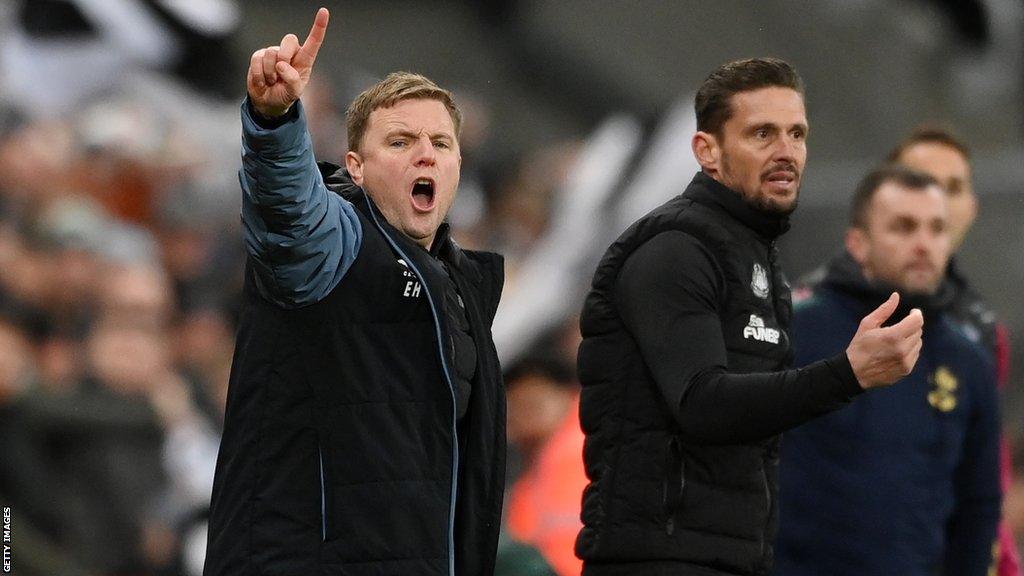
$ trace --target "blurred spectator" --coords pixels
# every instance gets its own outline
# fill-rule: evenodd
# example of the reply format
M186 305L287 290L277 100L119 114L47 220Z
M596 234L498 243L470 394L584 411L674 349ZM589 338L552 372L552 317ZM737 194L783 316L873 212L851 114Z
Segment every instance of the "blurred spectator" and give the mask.
M33 371L31 351L28 341L17 327L0 318L0 405L6 405L25 391L28 387L33 377Z
M238 215L236 205L229 219L224 219L203 195L200 182L186 182L169 190L162 201L154 231L159 244L162 263L171 280L177 309L184 313L197 308L214 308L231 312L242 291L243 250L240 238L236 232ZM232 189L232 196L238 193Z
M206 418L210 425L219 430L223 423L223 412L226 402L228 381L234 344L234 330L225 313L214 307L195 308L182 316L175 328L175 352L178 364L192 385L192 397L196 407Z
M37 443L31 424L32 401L31 392L34 376L31 348L28 338L13 324L0 314L0 436L3 440L3 464L0 468L0 501L12 508L12 514L17 520L17 550L14 557L18 563L18 573L27 576L47 576L54 574L77 576L85 574L84 569L70 558L59 548L51 535L59 532L61 528L60 508L64 503L54 483L54 477L46 459L47 455Z
M314 76L310 81L302 100L306 114L314 149L319 160L343 164L345 154L348 150L348 141L343 129L346 124L345 115L345 106L340 102L332 85ZM351 101L357 95L352 95L347 101Z
M151 266L125 266L111 265L106 268L99 296L101 317L108 322L119 325L131 325L156 330L162 330L168 325L172 308L172 296L170 287L162 270Z
M1024 460L1024 445L1018 443L1014 448L1013 461L1015 465L1012 481L1004 496L1004 518L1011 530L1018 548L1024 543L1024 472L1021 465Z
M978 200L974 190L970 151L968 147L948 129L936 126L919 126L890 152L887 160L900 163L929 174L942 184L947 196L952 247L955 253L962 246L978 215ZM954 297L951 315L971 340L981 343L990 352L997 371L997 384L1004 393L1009 382L1010 368L1010 347L1008 330L981 296L974 289L958 265L955 254L950 259L946 275ZM998 576L1018 576L1020 572L1019 552L1008 525L1002 521L999 530L999 547ZM1000 449L1002 485L1008 495L1017 496L1010 490L1013 470L1010 450L1006 440L1002 437Z
M557 197L556 193L565 181L579 150L579 142L572 141L543 147L533 152L519 162L511 173L511 177L503 181L494 196L487 219L481 222L481 233L474 236L484 245L491 247L506 257L506 274L514 282L518 264L523 261L537 239L542 238L550 223L548 219L556 204Z
M37 448L28 426L25 407L27 394L32 383L34 369L29 341L17 327L4 318L0 318L0 435L4 440L4 464L0 469L0 495L32 523L41 528L51 531L58 529L60 522L49 501L53 493L45 494L39 489L49 487L51 481L44 457Z
M847 252L831 261L824 281L795 303L792 333L798 367L845 350L850 335L862 328L861 316L898 291L901 297L889 325L919 309L925 319L919 358L911 373L889 388L868 391L851 405L786 432L779 474L781 510L776 555L776 574L794 576L874 574L929 575L939 569L945 575L981 575L993 564L1000 502L998 443L999 415L994 368L982 346L969 340L950 320L954 296L944 276L952 246L945 192L938 182L926 174L897 165L874 170L861 181L854 195L846 241Z
M578 420L578 388L571 365L558 358L527 357L506 369L505 379L508 397L508 440L520 453L524 463L524 471L511 488L508 510L507 530L517 541L536 547L560 576L579 575L583 563L574 555L574 542L582 526L580 519L581 494L587 482L582 463L583 435Z
M494 576L559 576L536 548L509 538L505 538L499 541L494 572Z

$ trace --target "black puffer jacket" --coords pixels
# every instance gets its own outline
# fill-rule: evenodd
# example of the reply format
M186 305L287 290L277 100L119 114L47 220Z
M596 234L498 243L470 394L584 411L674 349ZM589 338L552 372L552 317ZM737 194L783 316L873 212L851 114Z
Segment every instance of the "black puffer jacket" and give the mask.
M337 176L324 179L330 185L349 188L346 197L355 205L364 231L360 253L338 286L319 303L288 311L261 298L250 270L229 390L225 432L218 461L211 513L207 576L324 574L351 575L419 574L473 576L492 573L501 511L505 464L505 399L490 329L503 282L502 259L494 254L463 251L439 231L440 250L433 257L386 222L368 196ZM476 348L477 363L468 410L456 431L454 391L449 377L452 337L442 306L447 277L440 260L445 262L462 295ZM422 290L406 290L409 281L422 283Z
M791 309L789 288L775 262L774 239L788 227L785 218L757 211L737 194L700 172L685 192L636 222L611 246L597 270L580 320L584 339L580 348L581 422L587 436L584 457L590 484L584 494L582 531L577 542L576 553L585 560L584 574L766 574L770 568L777 520L778 433L817 415L840 407L861 390L844 355L799 370L785 371L792 358L787 330Z

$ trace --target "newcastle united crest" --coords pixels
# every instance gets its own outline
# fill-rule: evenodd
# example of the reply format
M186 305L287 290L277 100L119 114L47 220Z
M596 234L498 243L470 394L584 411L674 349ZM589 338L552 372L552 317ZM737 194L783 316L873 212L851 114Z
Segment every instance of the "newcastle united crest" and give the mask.
M754 295L763 299L767 299L769 294L769 284L766 269L758 263L754 263L751 286Z

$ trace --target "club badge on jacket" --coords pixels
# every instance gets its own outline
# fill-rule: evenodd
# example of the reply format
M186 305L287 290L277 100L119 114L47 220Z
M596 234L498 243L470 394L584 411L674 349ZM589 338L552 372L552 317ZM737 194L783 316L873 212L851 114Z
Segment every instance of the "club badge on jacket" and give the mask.
M766 269L758 263L755 263L753 267L751 286L754 295L762 299L767 299L769 294L769 283Z
M956 408L958 401L955 393L959 385L958 379L946 366L941 366L928 378L935 387L927 396L928 401L931 406L940 411L946 413L950 412Z

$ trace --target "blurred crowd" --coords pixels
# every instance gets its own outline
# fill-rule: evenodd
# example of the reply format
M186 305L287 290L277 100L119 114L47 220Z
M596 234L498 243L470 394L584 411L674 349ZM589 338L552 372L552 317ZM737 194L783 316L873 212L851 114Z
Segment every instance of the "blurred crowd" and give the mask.
M196 164L171 167L153 162L163 152L158 147L149 155L131 149L93 143L96 133L74 117L17 120L4 129L0 151L0 324L0 396L5 458L0 473L0 492L14 509L19 561L67 561L62 573L77 567L85 573L130 573L142 566L167 566L175 556L175 531L208 501L233 341L234 308L243 262L236 234L229 234L230 224L203 219L188 197Z
M237 160L219 165L200 159L181 160L169 147L193 145L174 141L190 135L188 124L165 126L164 140L148 150L98 140L107 123L85 121L99 103L64 116L9 119L0 137L0 426L4 457L0 469L0 500L14 508L19 568L43 574L129 574L178 573L183 557L201 563L202 549L186 550L191 529L200 521L209 499L233 347L237 304L245 261L238 218L236 189L202 189L206 171L236 172ZM509 274L547 224L551 194L572 156L571 144L544 151L546 162L522 161L488 175L472 161L476 150L468 148L462 196L451 221L462 244L495 249L509 255ZM333 102L308 107L318 143L338 138L342 123ZM127 105L103 105L111 119L147 112ZM135 138L158 137L142 133L152 127L136 126ZM225 105L222 113L237 118L237 106Z
M199 574L205 549L204 518L209 501L221 427L245 257L239 221L239 119L244 77L238 75L234 93L197 92L172 62L124 61L102 89L75 83L62 97L26 98L9 84L0 98L0 502L12 508L14 559L19 574L106 575ZM529 158L488 158L487 104L467 95L461 102L467 119L463 140L464 170L459 202L450 217L457 241L469 247L493 249L506 254L511 282L518 264L547 226L553 195L566 173L577 145L572 142L534 150ZM9 73L33 67L61 71L62 60L76 55L65 72L73 76L86 58L76 21L89 14L65 9L90 3L32 2L7 13L7 43L42 47L31 62L5 63ZM344 152L344 101L324 80L306 102L318 158L338 162ZM205 47L221 47L215 57L229 57L221 35L202 39ZM61 75L37 90L58 89L69 77ZM97 35L97 53L110 42ZM43 13L55 20L41 25Z
M138 576L200 573L205 549L204 519L213 481L245 261L239 218L239 113L245 79L230 39L238 26L237 6L224 1L222 13L188 16L164 9L153 37L175 47L126 46L119 14L105 14L101 2L33 1L0 6L1 52L8 77L29 78L0 90L0 501L12 509L16 573L26 575ZM499 572L506 575L579 573L570 545L579 527L577 498L584 484L574 368L578 334L575 316L557 317L506 364L511 449L507 533L502 542ZM455 240L466 247L498 251L506 257L506 293L511 293L554 222L567 182L587 143L577 140L535 147L519 158L499 149L489 131L487 102L455 89L464 113L462 183L450 219ZM321 79L305 102L318 159L338 162L346 149L343 112L352 95L336 87L372 83L371 79ZM181 68L182 55L199 52L208 63L234 62L235 76ZM1024 527L1024 510L1013 509L1010 518Z

